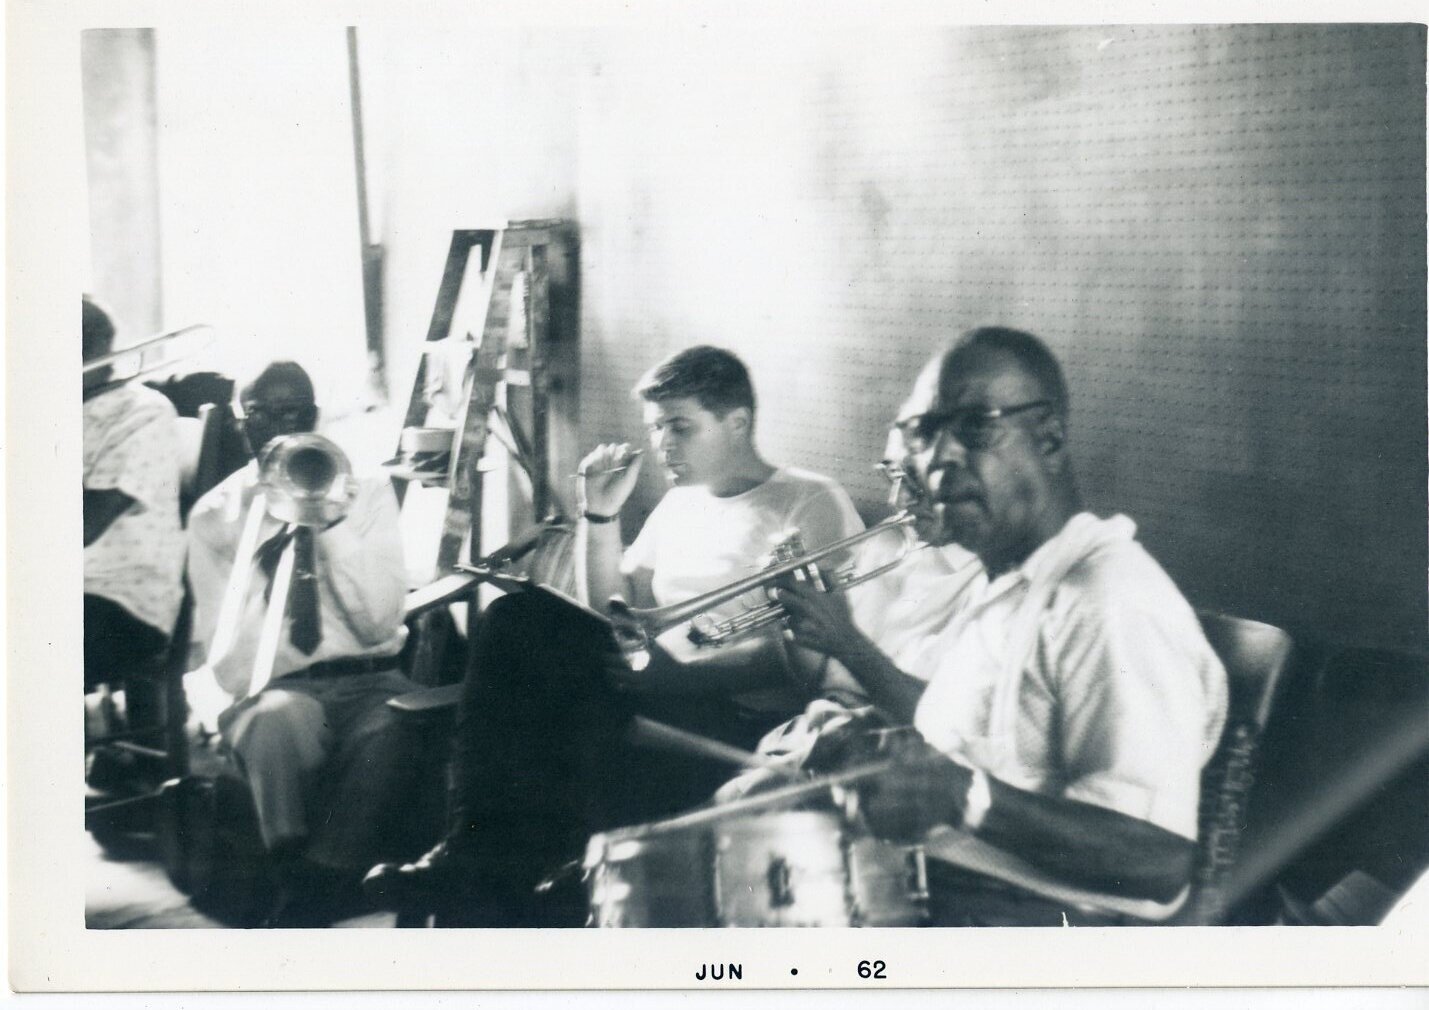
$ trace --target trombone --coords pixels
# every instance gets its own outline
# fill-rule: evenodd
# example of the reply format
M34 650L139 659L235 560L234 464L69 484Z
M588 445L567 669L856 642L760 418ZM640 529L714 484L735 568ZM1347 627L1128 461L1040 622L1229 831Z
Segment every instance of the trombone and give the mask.
M200 323L152 336L122 349L110 351L82 363L82 375L87 377L113 367L116 363L129 358L137 358L137 367L121 378L110 379L100 374L84 391L85 400L109 391L196 354L214 340L210 325ZM147 356L156 351L161 352L156 360L146 360Z
M757 589L767 589L786 576L793 575L824 592L841 592L881 576L896 568L923 546L914 529L918 517L907 507L865 530L806 553L796 531L780 540L763 570L683 602L650 608L631 608L617 597L610 602L610 610L617 619L622 648L629 653L647 650L650 641L675 626L690 620L689 640L697 646L721 646L759 629L782 622L787 614L782 604L772 599L721 621L707 616L705 612ZM897 553L889 560L865 571L822 570L819 563L891 531L901 537ZM889 500L898 501L903 490L917 491L902 468L886 462L878 465L894 484Z

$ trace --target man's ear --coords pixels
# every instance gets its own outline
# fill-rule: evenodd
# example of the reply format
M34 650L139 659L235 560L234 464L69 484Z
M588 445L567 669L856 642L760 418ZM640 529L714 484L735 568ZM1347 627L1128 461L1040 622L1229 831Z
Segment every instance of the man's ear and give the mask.
M1067 434L1065 419L1054 412L1038 424L1036 437L1039 450L1043 456L1059 461L1064 458L1063 450L1065 446Z
M744 435L752 435L753 417L749 408L741 406L732 408L724 418L724 422L728 425L731 432Z

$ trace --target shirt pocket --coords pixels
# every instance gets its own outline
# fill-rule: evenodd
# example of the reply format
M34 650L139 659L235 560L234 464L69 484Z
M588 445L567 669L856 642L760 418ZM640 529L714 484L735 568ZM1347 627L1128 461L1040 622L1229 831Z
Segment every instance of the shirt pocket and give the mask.
M999 690L1001 655L981 647L987 643L974 643L964 640L944 658L928 688L917 714L916 723L920 732L934 747L950 755L984 753L999 746L995 739L1003 734L991 723Z

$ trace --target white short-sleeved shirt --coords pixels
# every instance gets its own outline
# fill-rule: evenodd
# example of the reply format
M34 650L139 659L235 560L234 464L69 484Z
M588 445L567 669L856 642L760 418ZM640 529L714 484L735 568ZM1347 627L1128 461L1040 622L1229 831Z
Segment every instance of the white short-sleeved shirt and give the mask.
M651 592L658 605L682 602L759 571L776 540L796 529L805 550L812 550L858 532L864 527L847 493L832 479L796 467L779 467L766 481L745 493L719 498L702 486L674 487L662 498L623 557L621 571L628 576L643 568L652 572ZM712 608L709 615L717 619L732 616L765 598L760 593ZM773 703L761 691L739 696L746 706L763 709Z
M930 683L915 713L915 727L938 749L963 757L1006 783L1034 792L1053 793L1116 810L1194 840L1201 768L1215 750L1226 715L1225 671L1204 637L1194 613L1164 571L1133 539L1134 525L1125 516L1103 521L1083 512L1018 569L990 582L968 602L923 661L933 664Z
M84 592L110 599L138 618L167 635L172 632L182 598L184 547L178 512L179 453L175 409L165 396L138 383L129 383L83 402L83 487L87 490L119 490L135 502L84 550Z
M757 572L777 539L796 530L808 551L856 533L864 527L847 493L834 480L794 467L780 467L758 487L731 497L717 497L701 486L671 488L653 510L635 540L624 553L621 569L626 576L645 568L652 573L651 591L658 605L679 602L724 586L741 575ZM741 609L736 602L721 609L733 613Z
M1226 715L1227 689L1224 669L1205 638L1195 614L1168 576L1134 539L1135 525L1123 515L1105 521L1082 512L1017 569L979 587L918 664L930 682L915 713L915 727L937 749L1014 787L1089 803L1146 821L1188 839L1196 838L1200 774L1218 744ZM930 853L940 853L936 835L930 839Z

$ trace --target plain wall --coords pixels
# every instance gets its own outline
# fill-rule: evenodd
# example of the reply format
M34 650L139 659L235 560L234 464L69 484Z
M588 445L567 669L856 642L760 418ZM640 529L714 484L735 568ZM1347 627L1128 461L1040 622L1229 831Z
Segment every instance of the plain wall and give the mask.
M786 29L360 29L374 238L385 246L386 393L404 407L452 231L531 217L573 217L581 232L581 440L639 439L639 410L629 386L656 358L697 341L730 346L751 364L760 398L759 437L768 457L839 478L870 517L883 507L876 463L889 419L922 361L965 327L996 322L1038 332L1064 359L1073 395L1073 449L1091 508L1132 515L1143 539L1195 603L1280 623L1300 635L1417 652L1426 651L1424 28L1411 25L1118 26L831 30ZM244 356L308 355L328 396L367 403L345 46L340 31L158 36L156 42L165 325L215 321ZM663 489L654 473L645 476L624 530L629 536Z
M694 341L725 345L747 358L761 396L759 435L768 457L835 475L872 514L883 493L874 471L889 418L923 359L965 327L996 322L1040 333L1064 360L1073 397L1073 449L1090 507L1135 517L1142 538L1196 604L1272 621L1305 636L1420 651L1426 647L1425 434L1424 30L1419 25L905 29L778 36L761 31L669 33L659 44L605 37L581 87L578 207L584 242L582 417L590 441L639 434L629 386L652 360ZM651 476L638 504L648 509L661 490Z

